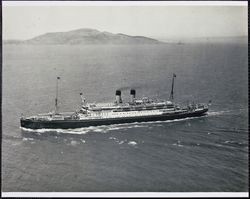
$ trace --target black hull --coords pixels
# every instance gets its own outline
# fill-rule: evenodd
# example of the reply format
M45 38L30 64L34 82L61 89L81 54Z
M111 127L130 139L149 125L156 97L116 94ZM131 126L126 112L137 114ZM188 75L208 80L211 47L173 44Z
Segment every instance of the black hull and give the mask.
M203 109L203 110L192 112L167 114L160 115L146 116L119 118L100 119L78 120L63 120L45 121L37 120L25 119L21 119L21 127L32 129L40 129L44 128L49 129L69 129L85 127L94 126L106 125L117 124L127 123L140 122L159 121L163 121L170 120L187 118L192 117L197 117L205 115L208 110L209 109Z

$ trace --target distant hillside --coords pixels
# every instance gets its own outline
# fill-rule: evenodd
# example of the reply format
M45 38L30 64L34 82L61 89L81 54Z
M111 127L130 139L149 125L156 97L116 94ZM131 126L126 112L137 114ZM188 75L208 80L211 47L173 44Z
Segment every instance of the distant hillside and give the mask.
M3 42L7 44L9 43L14 44L12 43L21 44L19 43L26 44L46 44L50 45L63 44L75 45L76 44L155 44L164 43L157 40L151 38L140 36L131 36L123 34L115 34L107 32L101 32L97 30L93 29L77 29L79 30L75 30L66 32L61 32L47 33L33 38L28 40L20 41L15 40L9 41L11 40Z

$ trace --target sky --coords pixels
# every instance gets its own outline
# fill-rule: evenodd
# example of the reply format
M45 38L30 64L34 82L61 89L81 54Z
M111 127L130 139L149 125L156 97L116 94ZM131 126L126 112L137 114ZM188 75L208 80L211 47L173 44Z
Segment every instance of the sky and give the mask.
M157 39L167 39L211 37L248 36L248 15L247 6L58 6L10 6L4 5L2 9L3 33L3 39L29 39L48 32L55 32L68 31L83 28L92 28L102 31L106 31L114 33L122 33L135 36L137 35L151 37Z

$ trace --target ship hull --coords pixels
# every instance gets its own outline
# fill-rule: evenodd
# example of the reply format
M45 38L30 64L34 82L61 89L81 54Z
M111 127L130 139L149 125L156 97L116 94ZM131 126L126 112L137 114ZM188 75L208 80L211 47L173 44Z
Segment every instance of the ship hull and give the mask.
M116 124L129 123L140 122L159 121L163 121L170 120L187 118L192 117L197 117L205 115L208 110L209 109L202 109L202 110L190 112L180 113L165 114L159 115L141 116L135 117L111 118L99 119L77 120L52 120L50 121L34 120L22 118L20 122L21 122L21 127L32 129L40 129L44 128L49 129L69 129L86 127L93 126L107 125Z

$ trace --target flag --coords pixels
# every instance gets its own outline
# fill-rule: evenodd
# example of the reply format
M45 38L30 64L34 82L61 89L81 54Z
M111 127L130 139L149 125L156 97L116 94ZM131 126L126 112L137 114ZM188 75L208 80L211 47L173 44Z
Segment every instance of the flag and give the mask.
M60 79L60 77L57 77L57 79Z

